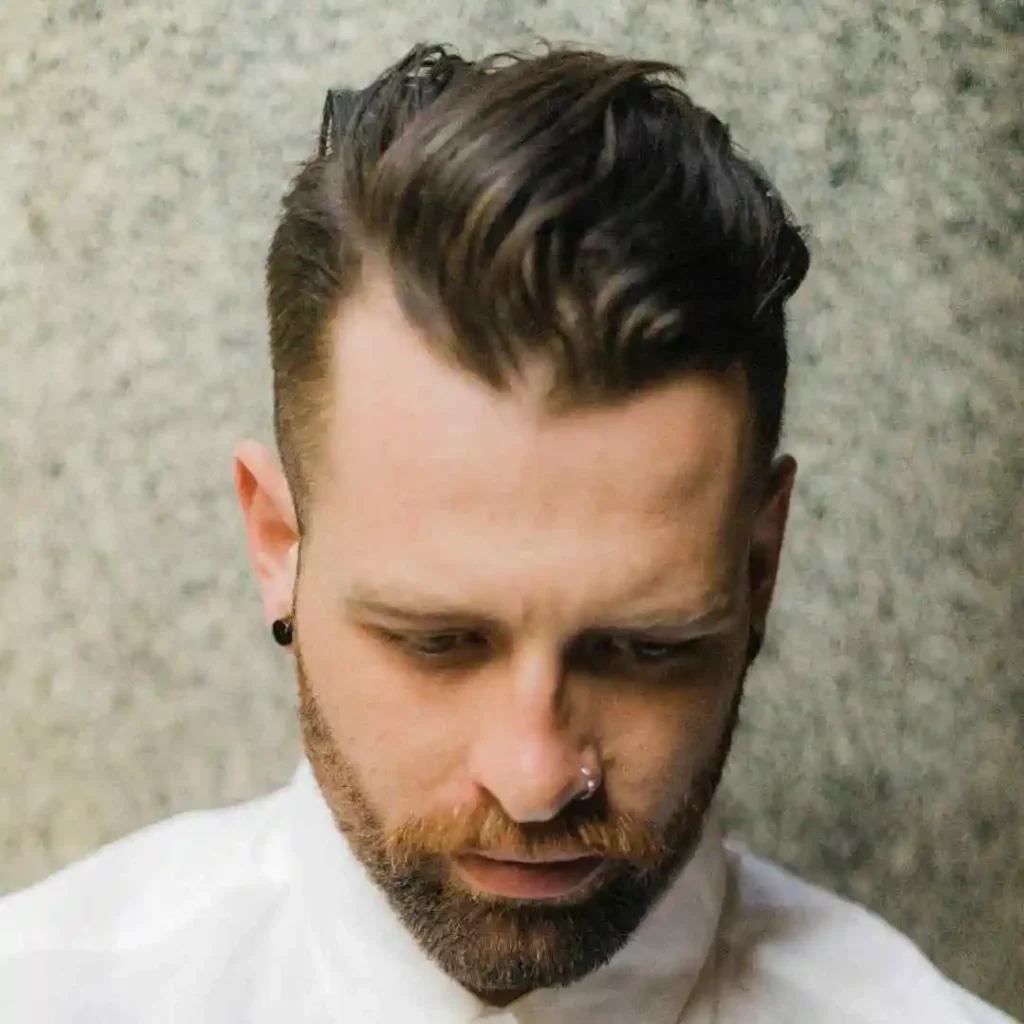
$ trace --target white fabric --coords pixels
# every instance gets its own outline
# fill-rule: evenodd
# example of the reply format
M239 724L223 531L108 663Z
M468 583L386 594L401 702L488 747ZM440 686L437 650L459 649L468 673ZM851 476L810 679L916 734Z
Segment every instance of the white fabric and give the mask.
M501 1010L490 1009L445 975L421 952L349 851L305 762L288 788L232 809L184 815L131 836L27 891L0 900L0 1020L7 1024L230 1024L666 1024L997 1024L1011 1020L945 980L907 940L865 911L800 881L723 841L713 822L691 864L623 950L606 966L570 988L534 992Z

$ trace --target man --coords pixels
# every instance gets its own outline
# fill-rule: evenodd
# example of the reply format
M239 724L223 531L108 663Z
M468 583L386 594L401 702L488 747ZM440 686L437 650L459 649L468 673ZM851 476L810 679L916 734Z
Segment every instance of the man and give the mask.
M733 150L725 126L678 90L672 67L568 51L471 63L440 47L419 47L362 92L329 94L318 150L289 191L266 264L279 461L255 442L238 448L235 473L252 564L272 634L295 660L306 759L287 789L237 809L184 816L123 841L0 906L0 1004L5 1022L101 1021L590 1024L757 1021L966 1023L1007 1019L941 977L914 947L873 916L722 843L711 808L737 721L744 679L765 634L796 465L777 453L787 370L784 305L808 271L808 250L764 174Z

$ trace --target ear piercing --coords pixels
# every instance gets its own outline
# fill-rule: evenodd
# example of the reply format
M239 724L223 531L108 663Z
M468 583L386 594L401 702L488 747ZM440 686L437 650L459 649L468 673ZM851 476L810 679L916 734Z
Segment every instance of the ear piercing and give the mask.
M275 641L282 647L287 647L291 645L293 641L294 631L293 621L290 616L274 620L272 624L272 633Z

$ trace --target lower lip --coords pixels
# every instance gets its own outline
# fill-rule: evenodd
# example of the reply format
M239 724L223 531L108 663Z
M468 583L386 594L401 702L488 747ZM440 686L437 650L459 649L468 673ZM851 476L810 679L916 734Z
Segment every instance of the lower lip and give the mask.
M501 861L477 855L455 857L453 862L459 874L475 889L486 894L513 899L536 900L555 899L567 897L586 887L601 872L604 862L600 858L592 857L560 862L532 863Z

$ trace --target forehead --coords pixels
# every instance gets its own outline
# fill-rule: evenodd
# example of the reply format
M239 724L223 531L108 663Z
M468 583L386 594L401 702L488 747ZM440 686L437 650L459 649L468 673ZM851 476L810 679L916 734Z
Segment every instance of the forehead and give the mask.
M511 588L514 563L540 587L539 576L576 572L575 563L600 564L608 585L628 585L627 576L663 575L675 562L709 578L721 571L737 519L747 473L750 430L748 397L742 374L692 375L619 405L550 414L543 405L544 375L529 376L511 393L498 393L480 380L447 364L406 320L385 278L375 277L347 303L335 322L328 453L317 489L316 529L332 535L351 571L371 557L376 571L413 577L417 572L475 577L478 584L501 577Z

